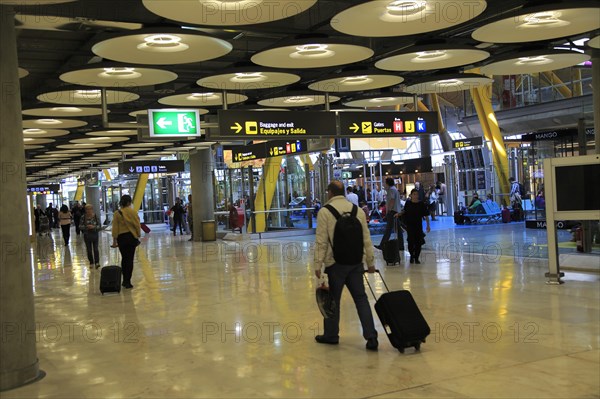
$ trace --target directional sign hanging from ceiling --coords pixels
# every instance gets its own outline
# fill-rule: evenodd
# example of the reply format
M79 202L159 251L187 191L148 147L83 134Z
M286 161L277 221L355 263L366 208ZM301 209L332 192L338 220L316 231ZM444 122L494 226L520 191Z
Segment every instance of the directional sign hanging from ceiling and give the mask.
M153 173L173 173L185 171L184 161L180 160L164 161L158 160L156 161L127 161L119 163L119 174L130 174Z
M413 136L427 134L438 134L438 118L437 113L432 112L339 112L340 128L340 135L346 137L386 137Z
M148 110L150 137L181 137L200 136L201 131L200 128L199 111L192 109L157 109L153 110Z
M232 158L234 162L241 162L273 157L287 155L295 155L308 152L307 140L279 140L277 141L270 141L251 145L236 147L232 148Z
M219 132L211 131L207 133L207 138L217 138L222 137L244 139L295 139L312 138L336 135L336 117L334 113L322 111L285 112L277 111L255 111L221 110L217 113L219 117Z

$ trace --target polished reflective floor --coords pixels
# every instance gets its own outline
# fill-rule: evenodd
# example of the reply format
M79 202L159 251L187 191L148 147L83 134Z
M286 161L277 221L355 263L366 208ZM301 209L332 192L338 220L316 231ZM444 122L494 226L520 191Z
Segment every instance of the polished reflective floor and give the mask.
M0 394L1 398L126 398L130 397L227 398L366 398L457 397L486 398L598 398L600 394L600 274L567 272L562 286L546 285L547 264L542 255L530 253L532 242L545 242L544 231L527 232L522 224L458 228L439 225L428 235L422 264L387 267L377 252L377 266L392 289L410 289L433 331L419 352L398 353L389 343L378 320L379 352L366 351L354 305L346 290L342 300L340 344L336 346L315 344L314 336L322 330L322 321L314 300L312 236L252 241L187 242L189 236L174 236L157 230L146 236L137 251L132 290L102 296L98 290L100 270L89 270L82 237L74 237L66 248L56 230L52 238L40 238L32 248L39 361L47 376L37 383ZM109 247L109 233L101 233L101 265L118 263L118 253ZM378 295L385 291L382 282L375 276L370 277Z

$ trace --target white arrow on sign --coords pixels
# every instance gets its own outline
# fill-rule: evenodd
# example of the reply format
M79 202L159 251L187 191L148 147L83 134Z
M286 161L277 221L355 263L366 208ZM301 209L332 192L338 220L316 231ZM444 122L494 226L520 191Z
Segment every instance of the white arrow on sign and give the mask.
M130 167L129 170L132 174L135 170L133 167Z
M354 133L357 133L358 129L359 131L359 126L355 123L352 124L354 125L350 126L350 130L353 130Z
M172 121L167 121L165 117L161 117L156 123L157 125L163 129L167 128L166 127L166 126L170 126L172 125Z

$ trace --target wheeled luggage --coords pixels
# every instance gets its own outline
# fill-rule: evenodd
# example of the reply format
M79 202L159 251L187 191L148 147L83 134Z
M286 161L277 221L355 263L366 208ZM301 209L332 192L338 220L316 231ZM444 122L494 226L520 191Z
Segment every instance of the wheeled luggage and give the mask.
M102 295L106 292L115 292L120 293L122 276L122 271L120 266L106 266L101 269L100 286L100 290Z
M405 348L413 347L419 351L421 343L425 343L427 337L430 333L430 328L420 311L410 292L406 290L402 290L390 292L388 286L380 275L387 291L377 299L369 281L365 276L367 283L371 292L376 299L375 309L378 316L391 344L402 353L404 353Z
M462 211L455 211L454 214L454 223L458 225L464 225L464 216Z
M511 221L511 214L509 209L505 208L501 211L502 221L504 223L510 223Z
M400 264L401 259L400 256L400 247L398 239L392 239L384 243L382 248L384 260L386 261L386 265L391 265Z
M140 223L141 230L143 230L145 234L147 234L151 232L151 229L144 223Z

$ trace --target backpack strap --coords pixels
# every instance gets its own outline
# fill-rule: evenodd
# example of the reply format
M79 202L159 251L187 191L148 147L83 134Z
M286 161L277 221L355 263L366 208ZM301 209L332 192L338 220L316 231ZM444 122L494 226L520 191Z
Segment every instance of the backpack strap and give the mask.
M333 215L336 219L336 220L340 218L341 216L340 214L332 205L328 204L323 207L327 209L333 214ZM353 205L354 207L356 206L354 205Z
M351 217L356 218L358 213L358 208L357 206L353 204L352 210L351 213Z

